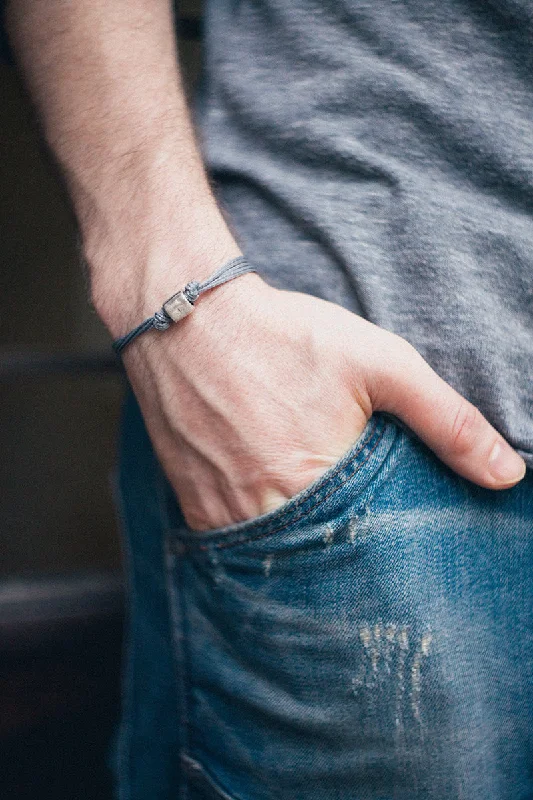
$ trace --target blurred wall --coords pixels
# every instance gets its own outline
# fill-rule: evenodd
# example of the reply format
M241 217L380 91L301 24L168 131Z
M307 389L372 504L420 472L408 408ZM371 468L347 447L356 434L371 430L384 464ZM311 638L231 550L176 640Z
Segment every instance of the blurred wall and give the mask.
M30 373L23 364L46 363L41 356L70 354L77 357L109 358L109 337L90 306L76 251L75 226L55 173L44 152L28 101L15 68L3 65L0 69L0 207L1 235L0 262L0 467L0 576L41 572L57 572L89 568L113 568L119 565L120 553L109 480L115 461L116 429L124 383L118 371ZM199 42L183 41L180 48L189 87L195 79L199 61ZM180 3L180 15L195 19L199 13L199 2Z

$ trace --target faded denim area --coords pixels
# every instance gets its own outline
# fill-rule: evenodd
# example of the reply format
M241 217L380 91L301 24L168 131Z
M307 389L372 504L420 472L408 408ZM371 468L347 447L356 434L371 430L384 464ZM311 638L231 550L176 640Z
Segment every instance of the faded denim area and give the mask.
M189 531L155 460L138 411L130 399L124 438L121 483L129 555L131 608L123 719L114 754L121 799L178 798L185 800L402 800L458 798L493 800L533 797L532 687L533 642L533 474L513 489L495 493L474 486L444 467L419 440L385 415L375 415L352 449L318 481L277 510L256 519L202 535Z

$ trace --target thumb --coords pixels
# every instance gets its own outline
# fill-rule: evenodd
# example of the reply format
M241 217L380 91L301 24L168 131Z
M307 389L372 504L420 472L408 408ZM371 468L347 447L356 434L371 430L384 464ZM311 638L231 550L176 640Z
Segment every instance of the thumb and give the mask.
M526 466L524 461L489 423L477 408L465 399L440 377L410 344L400 338L397 351L379 378L379 388L373 401L373 408L391 412L404 421L435 452L438 457L460 475L481 486L492 489L503 489L518 483L525 475Z

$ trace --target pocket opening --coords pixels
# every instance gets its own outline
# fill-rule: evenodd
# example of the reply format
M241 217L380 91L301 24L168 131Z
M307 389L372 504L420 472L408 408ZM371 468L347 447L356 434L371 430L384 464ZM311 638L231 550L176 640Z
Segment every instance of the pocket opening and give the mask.
M221 527L198 532L189 528L184 521L173 493L169 486L170 519L175 521L168 532L172 543L179 552L185 547L205 549L209 546L227 547L277 532L307 516L349 481L358 480L358 491L362 491L383 463L399 432L398 426L385 414L375 412L369 420L361 435L337 461L312 483L275 509L253 518ZM367 470L364 465L372 467Z

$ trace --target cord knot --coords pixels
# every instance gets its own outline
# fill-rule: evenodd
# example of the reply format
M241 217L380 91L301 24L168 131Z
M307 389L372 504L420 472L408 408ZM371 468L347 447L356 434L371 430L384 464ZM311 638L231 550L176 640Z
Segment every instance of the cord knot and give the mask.
M197 300L200 293L200 282L194 280L187 283L183 291L189 302L193 303Z
M171 320L163 310L155 312L153 316L153 327L159 331L163 331L169 328L171 323Z

